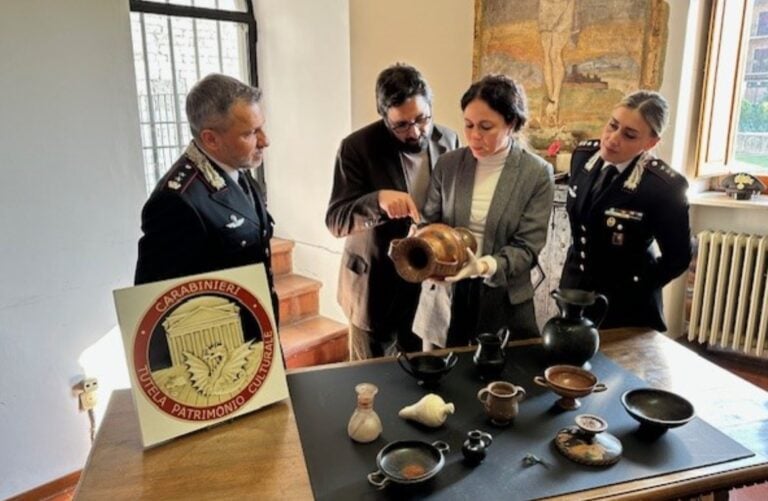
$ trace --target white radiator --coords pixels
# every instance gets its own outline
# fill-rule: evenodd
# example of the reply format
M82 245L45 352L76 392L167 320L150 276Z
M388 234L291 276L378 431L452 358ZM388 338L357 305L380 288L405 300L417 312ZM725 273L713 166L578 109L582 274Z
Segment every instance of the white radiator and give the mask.
M768 236L714 232L705 231L698 234L698 250L688 335L689 340L738 351L754 357L764 357L768 322L768 296L766 292L766 274L768 270Z

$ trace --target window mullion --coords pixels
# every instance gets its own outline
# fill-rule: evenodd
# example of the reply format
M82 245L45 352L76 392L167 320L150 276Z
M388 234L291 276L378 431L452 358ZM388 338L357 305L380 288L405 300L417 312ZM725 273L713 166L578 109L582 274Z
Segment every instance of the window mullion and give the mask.
M176 146L179 154L183 146L181 142L182 136L181 121L182 123L179 101L178 83L175 56L175 45L174 40L173 25L171 16L167 16L167 23L169 38L170 56L172 88L173 88L173 98L175 115L175 122L177 133Z
M144 13L140 13L140 20L142 40L142 46L144 61L145 81L147 97L147 101L149 116L150 133L152 143L151 148L153 159L153 170L155 184L160 178L160 172L157 140L155 128L156 126L154 105L153 102L153 95L151 88L149 69L149 60L147 46L147 40Z

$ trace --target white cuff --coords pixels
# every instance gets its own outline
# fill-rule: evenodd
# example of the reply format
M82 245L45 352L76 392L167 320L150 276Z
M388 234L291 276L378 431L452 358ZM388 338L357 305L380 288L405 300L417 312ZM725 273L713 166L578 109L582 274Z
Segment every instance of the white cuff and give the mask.
M491 277L496 273L498 266L496 259L493 256L487 255L479 258L477 262L482 262L486 264L487 268L486 272L481 275L483 278L487 278Z

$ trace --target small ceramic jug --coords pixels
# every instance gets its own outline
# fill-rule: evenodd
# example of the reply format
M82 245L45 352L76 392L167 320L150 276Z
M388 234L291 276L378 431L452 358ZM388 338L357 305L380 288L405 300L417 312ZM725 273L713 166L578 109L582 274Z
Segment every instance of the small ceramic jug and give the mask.
M521 387L505 381L497 381L489 384L478 392L477 397L480 402L483 403L485 410L492 423L500 426L507 425L518 414L519 408L518 403L527 396L525 389Z
M485 459L486 455L486 449L492 444L492 436L485 432L478 430L472 430L467 433L467 438L463 444L462 449L462 453L467 463L473 465L477 465Z
M492 380L498 378L502 371L506 362L504 350L508 341L510 333L507 328L501 328L496 334L488 333L480 334L477 338L478 345L473 357L473 361L479 372L481 379L488 380Z

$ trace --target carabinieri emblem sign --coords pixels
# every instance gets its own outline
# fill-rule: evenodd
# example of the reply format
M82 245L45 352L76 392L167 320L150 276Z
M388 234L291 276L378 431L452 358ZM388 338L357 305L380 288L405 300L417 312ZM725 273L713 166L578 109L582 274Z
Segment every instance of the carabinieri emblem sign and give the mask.
M271 301L262 264L154 283L115 291L115 296L142 434L143 446L150 446L169 439L251 411L288 396L282 358L271 312Z

